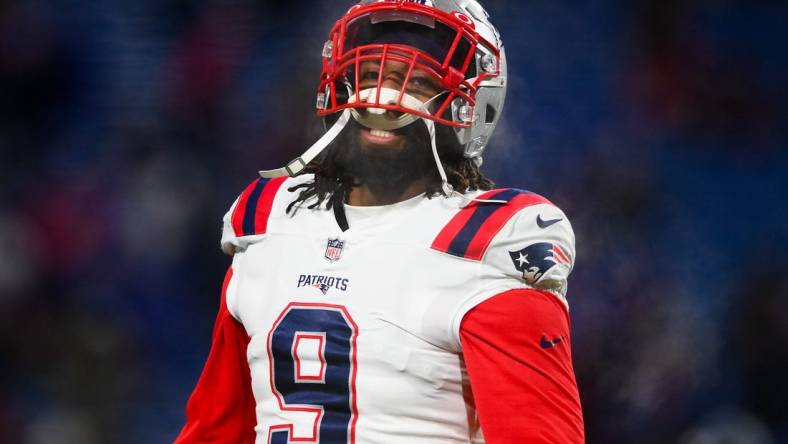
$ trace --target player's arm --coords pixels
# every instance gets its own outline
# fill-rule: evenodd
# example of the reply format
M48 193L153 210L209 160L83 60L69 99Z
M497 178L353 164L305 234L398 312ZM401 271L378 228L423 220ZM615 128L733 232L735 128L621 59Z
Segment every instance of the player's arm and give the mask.
M516 289L497 295L476 306L465 315L459 330L463 353L482 430L487 444L520 442L532 444L554 443L571 444L584 442L583 421L580 402L571 359L571 344L569 334L569 318L565 306L551 293L534 289Z
M220 308L213 331L212 347L203 371L196 387L187 404L187 421L174 444L222 444L254 443L255 437L254 429L256 425L255 402L251 387L251 376L246 355L249 337L242 324L236 320L237 315L232 304L228 310L228 295L233 287L233 269L238 270L244 252L248 245L257 242L264 236L276 193L284 182L284 178L265 180L256 177L237 198L223 218L221 246L223 252L234 257L233 267L229 269L224 282Z
M230 267L224 281L220 307L213 330L211 351L199 380L188 402L186 409L186 422L174 444L239 444L255 442L254 429L256 424L255 403L252 392L250 374L246 354L249 338L243 327L228 311L226 300L227 290L232 278L233 271Z
M566 296L568 278L575 261L575 238L571 225L563 212L541 196L525 193L511 199L510 203L493 210L466 250L475 252L481 259L485 277L479 284L486 290L463 306L460 321L456 322L458 338L465 361L483 434L488 444L519 442L534 444L558 443L563 444L582 443L584 438L582 413L572 365L568 308Z

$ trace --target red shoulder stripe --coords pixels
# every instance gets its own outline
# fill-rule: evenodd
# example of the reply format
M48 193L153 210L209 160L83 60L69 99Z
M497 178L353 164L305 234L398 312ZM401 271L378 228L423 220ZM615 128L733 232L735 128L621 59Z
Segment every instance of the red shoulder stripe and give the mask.
M492 240L509 220L520 210L529 206L540 204L552 204L549 200L536 194L521 194L515 197L507 204L502 206L489 217L482 225L471 241L464 257L475 260L481 260L487 248Z
M439 234L432 244L432 248L455 256L473 260L481 260L491 241L509 220L520 210L525 207L544 203L553 205L548 200L538 195L526 191L515 189L497 189L480 195L477 199L503 200L504 204L499 203L473 202L459 211Z
M255 216L255 234L262 234L267 232L267 224L272 208L274 199L279 189L288 177L278 177L270 180L262 192Z
M258 178L249 185L246 188L241 194L233 211L232 218L231 217L233 230L236 236L243 236L243 222L245 213L249 198L252 193L262 179Z
M435 239L431 247L436 250L443 252L447 252L452 242L470 219L478 206L477 202L471 202L458 212L444 228ZM492 190L478 196L478 199L488 199L492 196L500 192L502 190Z
M235 235L239 237L257 234L264 234L267 230L267 224L273 204L274 198L278 190L287 178L282 177L269 180L256 179L241 193L231 218L232 225Z

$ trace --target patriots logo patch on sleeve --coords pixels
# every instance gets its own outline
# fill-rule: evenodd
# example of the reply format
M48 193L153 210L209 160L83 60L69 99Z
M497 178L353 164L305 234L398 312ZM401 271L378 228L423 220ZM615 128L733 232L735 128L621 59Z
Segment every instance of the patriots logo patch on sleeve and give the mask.
M539 281L544 274L550 269L557 264L568 264L569 260L562 250L558 246L551 243L543 242L532 244L518 251L510 251L509 253L516 269L523 274L523 278L530 286Z

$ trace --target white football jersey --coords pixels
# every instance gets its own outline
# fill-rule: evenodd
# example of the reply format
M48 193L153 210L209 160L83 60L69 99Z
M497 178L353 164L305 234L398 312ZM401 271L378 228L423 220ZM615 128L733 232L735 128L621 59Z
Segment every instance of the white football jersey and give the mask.
M419 197L384 207L345 207L350 229L342 232L332 210L299 208L289 214L285 210L300 192L287 189L312 178L308 176L252 182L224 218L222 245L235 247L232 278L226 290L226 304L231 315L243 325L250 338L247 353L257 414L257 443L286 443L290 442L424 444L477 442L480 433L462 357L459 330L462 317L476 305L497 294L516 288L546 289L565 304L566 280L575 259L573 231L564 213L542 197L520 190L507 189L470 193L466 196L499 199L509 203L471 203L459 197Z

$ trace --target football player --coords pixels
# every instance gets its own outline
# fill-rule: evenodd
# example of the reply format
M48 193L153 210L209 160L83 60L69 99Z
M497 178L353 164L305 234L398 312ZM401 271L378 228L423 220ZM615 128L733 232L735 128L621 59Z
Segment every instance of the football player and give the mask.
M335 24L323 49L323 68L317 96L317 113L325 119L326 134L298 158L278 170L265 171L242 192L225 217L221 248L233 258L225 279L208 360L187 406L187 419L176 443L318 443L322 444L543 443L580 443L584 441L582 413L572 365L566 283L575 259L574 236L565 213L541 196L514 188L495 189L480 170L484 148L501 115L506 89L506 59L501 39L484 9L474 0L366 0L354 6Z

